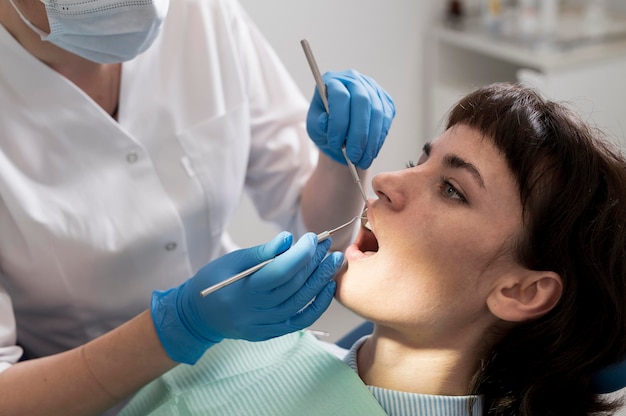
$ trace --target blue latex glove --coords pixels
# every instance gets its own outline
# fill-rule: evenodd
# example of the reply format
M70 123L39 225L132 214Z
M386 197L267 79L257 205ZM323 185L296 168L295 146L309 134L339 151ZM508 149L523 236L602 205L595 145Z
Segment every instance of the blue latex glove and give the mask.
M165 291L155 291L152 296L151 311L158 336L168 355L175 361L190 364L195 363L208 348L226 338L261 341L308 327L319 318L331 303L337 285L331 280L344 261L342 253L336 252L325 257L331 243L329 239L318 244L316 234L308 233L292 246L292 235L284 231L268 243L251 248L235 251L215 260L202 268L197 274L178 287ZM276 257L274 261L247 277L204 297L200 296L200 291L266 260Z
M316 87L307 117L307 132L313 141L321 151L337 162L346 164L341 149L345 143L347 156L356 166L366 170L377 156L384 142L396 112L393 100L374 80L353 70L338 72L328 72L323 75L323 79L326 86L329 109L329 114L325 109L319 92Z

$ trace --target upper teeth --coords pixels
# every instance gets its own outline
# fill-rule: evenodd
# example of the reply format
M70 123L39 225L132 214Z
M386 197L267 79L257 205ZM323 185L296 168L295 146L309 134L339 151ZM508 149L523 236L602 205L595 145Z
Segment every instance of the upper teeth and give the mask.
M370 223L367 217L367 214L368 208L365 208L361 216L361 220L363 227L364 227L371 231L372 230L371 227Z

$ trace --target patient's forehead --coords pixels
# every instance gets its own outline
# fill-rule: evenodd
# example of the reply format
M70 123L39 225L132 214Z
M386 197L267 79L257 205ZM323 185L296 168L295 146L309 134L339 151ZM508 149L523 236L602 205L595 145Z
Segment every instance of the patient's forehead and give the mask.
M497 147L492 138L484 134L477 129L464 124L459 124L451 127L439 136L428 143L424 144L425 151L427 147L432 152L437 152L441 155L446 154L453 154L461 157L465 160L470 161L475 164L480 164L481 169L486 173L494 171L500 172L507 171L512 178L513 175L509 168L504 153Z

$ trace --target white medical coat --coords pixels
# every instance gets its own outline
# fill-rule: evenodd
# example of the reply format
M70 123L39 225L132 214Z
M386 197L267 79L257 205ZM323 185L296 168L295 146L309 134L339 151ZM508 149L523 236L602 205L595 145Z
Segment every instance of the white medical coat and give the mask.
M262 217L298 234L304 232L299 212L299 193L317 161L317 152L306 134L304 123L308 103L238 3L226 0L173 0L161 35L147 52L123 65L118 123L72 83L30 55L0 25L0 371L16 362L21 353L15 339L32 355L41 356L56 353L83 343L115 327L148 307L152 290L177 286L207 262L232 249L225 229L246 188Z

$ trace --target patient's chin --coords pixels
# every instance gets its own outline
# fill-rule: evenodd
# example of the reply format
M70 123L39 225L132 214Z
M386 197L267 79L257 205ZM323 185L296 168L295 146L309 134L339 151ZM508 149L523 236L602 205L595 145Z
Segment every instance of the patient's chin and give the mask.
M337 283L337 288L334 296L336 300L341 301L342 288L346 285L346 280L350 280L348 274L349 274L347 262L344 263L337 273L335 275L333 279Z
M345 308L358 315L360 310L367 304L357 283L354 282L354 276L349 277L349 273L347 273L337 280L337 288L334 297L335 300Z
M346 260L344 260L343 264L335 274L333 278L338 284L339 282L348 269L348 264Z
M335 294L335 299L337 300L345 306L344 301L350 298L354 298L355 294L354 292L359 292L363 276L363 268L358 267L358 265L351 265L347 262L343 262L345 263L335 275L334 280L336 281L337 287Z

